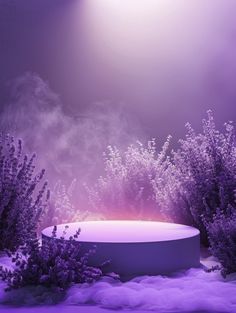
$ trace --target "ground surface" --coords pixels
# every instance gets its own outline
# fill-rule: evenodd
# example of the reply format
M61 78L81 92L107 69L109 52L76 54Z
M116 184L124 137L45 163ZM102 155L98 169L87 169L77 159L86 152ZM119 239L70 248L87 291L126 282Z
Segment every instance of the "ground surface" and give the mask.
M141 313L153 311L163 313L187 313L192 312L201 313L210 312L219 313L236 312L236 276L232 275L225 280L221 276L219 272L207 273L201 268L180 272L168 277L161 276L151 277L146 276L136 278L129 282L123 283L110 279L105 279L92 285L75 285L69 290L60 304L55 305L51 305L51 301L52 295L49 291L42 288L28 288L8 293L4 292L4 284L0 285L0 312L15 313L71 313L75 312L92 313L102 313L123 312L139 312ZM208 267L216 262L211 258L203 260L204 265ZM7 264L7 259L1 258L1 264Z

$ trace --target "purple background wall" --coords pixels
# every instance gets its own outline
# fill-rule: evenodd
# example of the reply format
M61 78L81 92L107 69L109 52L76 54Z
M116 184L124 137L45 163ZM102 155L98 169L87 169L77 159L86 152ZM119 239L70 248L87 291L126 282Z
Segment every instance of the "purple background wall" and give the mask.
M51 121L53 116L61 121L57 126L57 134L53 136L53 126L45 133L54 141L66 133L75 130L84 136L83 143L92 135L86 132L94 125L97 115L102 116L102 127L108 123L108 131L97 133L97 137L102 138L103 133L114 133L113 140L108 139L102 143L101 151L107 143L122 143L127 133L132 133L132 138L144 138L156 137L162 140L169 134L173 134L175 143L185 133L184 124L189 121L198 129L207 109L213 109L218 125L222 125L225 120L236 120L236 22L235 18L236 4L235 0L175 0L29 0L0 0L0 79L1 113L2 119L11 118L21 109L21 118L17 115L17 123L22 123L18 133L24 137L28 129L32 130L28 123L33 114L46 112L41 121L36 123L38 132L42 132L42 121ZM56 115L54 109L48 109L52 104L41 105L28 96L25 87L12 97L12 87L15 78L23 75L29 71L35 73L43 79L34 83L42 87L44 81L48 81L50 88L61 98L54 101L54 107L60 108ZM94 109L93 102L105 101L105 109ZM48 146L38 142L38 146L34 145L32 149L37 151ZM79 141L71 142L79 146L82 152L87 151ZM85 128L83 118L93 117ZM65 146L68 138L64 138L60 147ZM82 130L74 125L78 122L83 125ZM23 84L30 87L29 80L25 79ZM65 152L64 159L72 161ZM105 119L109 111L109 123ZM57 152L58 144L52 150ZM94 137L97 130L97 125L94 130Z

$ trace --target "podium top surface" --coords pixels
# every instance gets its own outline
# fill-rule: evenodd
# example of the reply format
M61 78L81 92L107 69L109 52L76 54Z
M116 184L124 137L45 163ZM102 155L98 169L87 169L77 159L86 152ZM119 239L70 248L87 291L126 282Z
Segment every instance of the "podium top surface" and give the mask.
M100 221L86 221L74 223L70 223L57 225L57 230L56 234L58 239L62 236L66 226L69 226L66 229L65 239L69 239L69 237L74 235L77 230L80 229L80 234L77 240L81 242L108 243L140 243L169 241L189 238L199 236L199 230L193 227L179 224L154 221L142 221L132 220L128 221L124 220L105 220ZM51 237L53 228L52 226L42 230L42 236Z

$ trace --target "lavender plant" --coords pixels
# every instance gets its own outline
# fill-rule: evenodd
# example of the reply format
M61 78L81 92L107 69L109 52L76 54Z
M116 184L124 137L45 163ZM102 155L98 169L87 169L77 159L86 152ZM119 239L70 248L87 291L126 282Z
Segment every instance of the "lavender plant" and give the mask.
M62 237L56 240L46 239L42 246L37 238L30 238L27 242L27 244L23 246L15 253L9 253L15 266L13 270L1 267L0 270L0 276L2 280L6 282L8 287L7 290L15 289L27 286L42 286L50 288L57 288L62 291L68 288L74 283L90 283L100 278L103 274L102 268L106 264L102 264L101 267L93 267L88 265L89 257L95 252L95 248L85 252L81 252L80 246L76 241L79 235L79 230L67 240L63 237L66 233L67 226ZM56 227L55 225L52 235L52 239L56 239Z
M40 223L40 229L53 225L64 224L64 223L80 221L86 219L89 213L86 210L82 211L74 205L73 200L73 195L75 188L76 182L75 178L68 187L60 181L57 182L54 187L50 194L50 199L47 207L42 216Z
M47 181L39 188L41 182L45 171L43 170L37 175L34 174L35 168L34 162L35 158L34 154L30 159L25 155L23 158L22 151L22 143L19 139L17 144L12 136L3 134L0 134L0 251L6 248L14 250L19 246L24 243L27 238L31 237L33 238L36 234L38 220L46 206L49 195L46 191L47 187Z
M203 132L197 135L190 124L186 124L187 130L186 140L180 140L180 149L173 153L173 164L171 172L169 176L169 183L162 188L162 193L156 193L159 200L161 199L163 210L167 216L171 217L174 221L196 226L200 229L203 244L208 244L207 229L208 223L212 221L216 211L226 212L229 205L235 209L236 207L234 196L234 192L236 188L236 153L234 128L231 122L225 124L225 129L222 133L216 128L212 112L208 110L208 119L203 120Z
M229 206L226 212L221 212L223 211L218 210L214 216L212 221L207 225L208 235L210 246L210 250L213 255L218 259L221 264L221 272L224 277L229 274L236 272L236 211L234 207Z
M157 152L155 140L149 141L146 147L139 142L134 145L130 145L125 152L121 152L116 148L108 147L108 151L105 155L105 175L99 178L93 189L88 189L88 193L91 205L94 209L98 210L110 218L129 219L154 219L152 218L161 219L160 208L155 198L153 180L155 180L157 187L164 183L165 172L170 163L166 155L169 144L169 137L159 153Z

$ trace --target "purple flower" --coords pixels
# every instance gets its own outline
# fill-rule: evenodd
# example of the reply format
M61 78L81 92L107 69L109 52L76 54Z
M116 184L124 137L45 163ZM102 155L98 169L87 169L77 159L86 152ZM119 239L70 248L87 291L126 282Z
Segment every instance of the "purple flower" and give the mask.
M20 245L24 243L27 238L32 237L36 235L38 221L47 204L48 197L47 186L47 182L46 182L40 186L45 170L42 170L39 174L34 174L35 170L34 160L36 159L34 154L29 160L28 157L22 155L22 143L19 139L16 145L14 138L9 135L0 134L0 250L7 249L15 250Z

